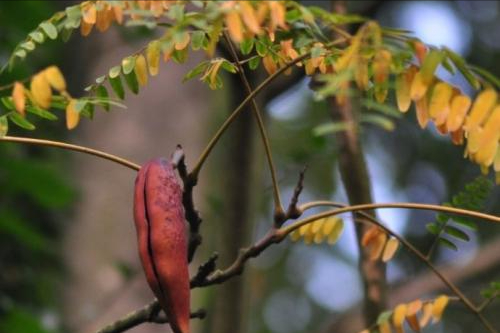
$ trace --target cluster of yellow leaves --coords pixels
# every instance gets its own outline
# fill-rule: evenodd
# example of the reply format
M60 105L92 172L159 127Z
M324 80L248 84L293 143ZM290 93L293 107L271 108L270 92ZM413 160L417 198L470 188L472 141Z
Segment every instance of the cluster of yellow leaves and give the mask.
M283 67L289 62L299 57L299 53L297 51L293 46L293 39L280 41L280 50L274 53L274 55L270 52L262 58L264 68L269 75L271 75L276 72L279 68ZM283 74L287 75L291 74L292 69L288 68ZM302 66L302 62L298 62L296 66Z
M369 256L370 260L375 260L382 259L385 263L392 259L399 247L399 240L393 237L388 237L386 233L380 227L372 226L363 236L361 242L362 246L367 248L369 252Z
M221 5L221 9L225 10L225 24L232 40L237 43L241 42L246 38L252 38L257 35L262 35L265 31L273 42L275 38L275 31L279 28L284 29L288 29L286 22L286 9L284 1L260 1L256 3L248 1L226 1ZM269 19L266 26L265 21L269 15Z
M388 333L393 332L392 327L398 333L404 333L404 325L405 321L412 330L416 332L420 332L422 328L426 327L430 322L435 323L439 322L445 309L449 302L449 298L445 295L442 295L433 300L424 302L420 300L416 300L412 302L400 304L395 307L391 315L377 323L379 333ZM365 330L360 333L366 333L370 332L369 330Z
M291 240L295 242L302 238L305 244L313 244L311 243L319 244L325 242L331 245L335 244L338 240L343 232L344 226L342 219L335 217L329 217L316 220L310 223L305 224L294 231L290 234Z
M80 114L74 108L76 102L69 94L66 90L66 82L64 77L58 67L54 66L50 66L34 75L31 79L29 90L21 82L15 81L12 92L12 98L16 111L24 118L27 99L34 105L42 109L49 109L52 103L53 91L54 90L69 100L66 109L66 124L68 129L72 129L76 127L80 118Z
M85 2L81 4L82 12L82 18L80 26L81 34L85 36L89 35L94 26L101 32L106 31L115 20L118 24L122 24L124 20L124 11L128 9L133 9L148 10L152 12L155 17L160 17L164 12L168 10L171 5L178 1L168 1L152 0L148 1L144 0L138 0L136 1L119 1L121 2L103 1ZM140 15L136 14L131 14L130 17L132 20L136 19L140 19Z
M396 78L396 96L398 107L401 112L407 112L412 102L414 102L419 125L424 128L432 121L442 135L450 134L453 143L460 145L467 139L465 156L481 166L485 173L492 165L497 175L497 183L500 183L500 106L497 102L498 95L495 90L488 88L478 93L474 101L468 96L455 87L436 78L432 72L426 72L416 66L412 65ZM420 55L424 62L426 55Z

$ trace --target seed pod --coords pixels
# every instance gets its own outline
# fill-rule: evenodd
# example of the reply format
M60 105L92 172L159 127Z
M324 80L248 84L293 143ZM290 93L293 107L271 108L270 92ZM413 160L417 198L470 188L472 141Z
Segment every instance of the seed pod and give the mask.
M175 333L189 333L190 301L190 291L187 255L186 231L182 201L182 192L174 172L173 164L162 157L150 161L141 168L136 179L134 199L134 216L137 234L139 254L148 283L168 317L170 325Z

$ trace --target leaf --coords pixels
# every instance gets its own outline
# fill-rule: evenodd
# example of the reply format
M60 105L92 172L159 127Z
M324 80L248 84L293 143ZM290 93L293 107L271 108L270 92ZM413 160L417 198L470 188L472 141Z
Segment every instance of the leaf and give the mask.
M485 121L491 110L496 104L497 100L497 93L492 89L487 89L478 94L474 102L471 110L468 117L466 118L464 128L467 131L472 131L478 128Z
M467 67L465 60L459 55L448 48L445 47L444 50L446 54L451 60L456 67L461 73L473 88L477 90L480 88L480 83Z
M470 238L466 233L459 229L453 226L449 225L444 228L444 232L456 238L466 242L470 241Z
M34 130L36 128L34 125L19 114L14 112L15 113L9 113L8 116L11 121L18 126L24 129L30 130Z
M136 62L136 56L128 56L122 60L122 71L124 75L126 75L132 72L134 69Z
M429 223L426 225L426 229L432 234L437 235L439 234L441 229L440 228L437 224L433 223Z
M43 73L39 73L34 76L31 81L30 88L32 96L33 96L34 102L42 108L46 109L50 107L52 96L52 92L49 83Z
M344 224L343 220L335 217L331 217L333 218L335 222L332 229L328 235L328 237L327 241L329 245L334 245L339 239L344 229Z
M206 39L206 35L204 31L193 31L191 35L191 46L194 51L196 51L202 48L204 45Z
M382 256L382 260L383 262L387 262L392 259L394 255L399 247L399 240L393 237L391 237L387 242L384 249Z
M458 251L458 249L456 245L452 242L449 240L445 238L440 237L439 239L439 243L444 246L455 251Z
M407 305L405 304L400 304L396 306L392 315L392 321L393 325L396 330L397 333L404 333L403 326L406 315L407 309Z
M33 51L35 48L36 47L34 42L30 41L27 41L22 43L21 42L20 47L21 47L26 50L29 51Z
M222 68L227 71L234 74L235 72L236 74L238 70L237 67L230 62L224 59L222 61Z
M400 118L401 116L400 112L394 107L390 105L386 104L379 103L371 99L366 98L368 99L363 99L361 100L361 104L365 107L369 109L371 109L396 118Z
M243 55L247 55L250 54L253 49L255 43L255 39L253 38L245 38L240 44L240 48L241 52Z
M478 74L494 85L495 85L497 89L500 89L500 78L499 78L493 74L486 70L480 67L473 65L469 65L470 69Z
M158 41L154 41L150 43L149 42L146 52L147 62L149 66L149 73L152 77L157 75L159 71L160 55L160 45Z
M420 327L425 327L429 322L432 316L433 304L431 303L427 303L423 305L422 314L420 318L419 323Z
M379 314L379 317L378 315L376 324L380 325L381 323L388 322L391 317L393 313L393 311L388 310Z
M109 78L113 79L119 77L119 76L121 73L121 67L119 66L115 66L110 69L108 74Z
M420 73L422 77L422 83L427 86L431 84L434 78L434 74L438 66L442 61L444 57L444 53L442 51L435 49L429 51L424 59L422 66L419 73Z
M109 82L113 90L119 99L123 100L125 96L125 92L120 78L119 76L114 78L109 78Z
M60 92L62 92L66 90L66 82L61 72L57 66L51 66L46 69L43 72L47 80L51 87Z
M416 73L413 79L410 90L410 96L413 101L418 101L425 97L425 95L429 87L429 84L425 83L423 79L423 76L421 72L417 72L419 73Z
M7 115L6 117L5 115L0 117L0 137L7 135L8 131L8 124Z
M56 29L55 25L50 22L46 21L47 22L42 22L40 25L40 27L50 39L54 40L57 38L58 34L57 27Z
M26 50L22 49L17 50L14 54L16 56L20 58L25 58L27 54Z
M257 69L260 63L261 58L258 56L252 57L249 61L248 65L251 70L253 70Z
M395 127L395 125L393 121L387 117L375 114L362 114L359 121L363 122L370 123L378 126L385 130L389 131L393 131Z
M72 130L73 129L78 125L80 118L80 114L81 113L76 110L76 105L78 101L74 99L71 99L66 108L66 125L68 130Z
M137 57L136 61L136 65L134 69L135 73L137 77L137 80L140 86L144 86L146 85L148 80L147 67L146 61L145 57L141 54Z
M23 84L19 82L15 81L12 93L12 98L16 111L23 116L25 115L25 106L26 102L25 89Z
M40 117L51 121L54 121L58 119L58 117L52 113L46 110L39 108L36 106L32 106L28 105L25 110Z
M104 86L100 85L96 88L96 96L100 99L108 99L109 95L107 90ZM101 103L101 106L107 111L111 110L110 109L110 107L109 103Z
M226 26L228 30L230 36L234 42L239 43L243 41L244 35L243 25L240 16L238 12L234 10L232 10L227 13L226 12L225 20Z
M449 112L449 105L451 97L453 92L452 87L448 84L444 82L439 82L434 86L429 104L429 114L432 119L436 121L436 125L440 125L447 120L446 119Z
M139 92L139 85L135 73L130 73L124 75L126 83L128 87L134 94L138 94Z
M441 318L444 311L449 301L449 300L448 296L444 295L442 295L435 299L433 303L432 313L433 321L434 322L438 322Z
M38 31L34 31L30 33L29 32L29 37L33 39L36 42L40 44L44 42L45 38L44 34Z
M313 135L316 136L323 136L328 134L332 134L337 132L344 131L350 128L351 127L349 123L345 122L336 122L334 123L330 123L319 125L313 129Z
M209 62L208 61L204 61L198 64L185 75L183 79L183 82L185 82L199 75L204 72L209 64Z
M465 117L471 105L471 99L466 95L457 95L452 99L449 114L447 118L446 125L448 131L452 132L458 130L462 125L465 119Z

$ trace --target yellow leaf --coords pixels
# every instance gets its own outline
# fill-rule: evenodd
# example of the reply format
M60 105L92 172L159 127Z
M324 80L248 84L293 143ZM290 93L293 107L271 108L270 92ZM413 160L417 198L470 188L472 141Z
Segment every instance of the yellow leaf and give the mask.
M471 105L471 99L466 95L456 95L452 100L449 114L447 120L446 124L448 131L452 132L458 130L462 125L464 121L466 115Z
M494 161L497 150L499 145L500 135L500 106L496 106L493 112L486 122L480 136L479 136L477 145L479 147L475 156L475 161L479 164L483 166L488 167L492 165Z
M90 3L82 9L82 21L90 25L92 25L96 23L97 12L96 9L95 5L91 3Z
M319 232L326 219L325 218L321 218L321 219L316 220L311 223L311 232L315 234Z
M388 321L384 321L378 325L380 333L392 333L390 325Z
M421 300L419 299L417 299L408 304L407 316L408 315L416 315L422 308L423 304Z
M276 29L276 27L280 27L284 29L287 29L286 20L285 22L286 10L284 4L282 1L268 1L269 6L271 15L270 31L274 32Z
M431 303L427 303L423 305L422 314L422 315L419 321L419 326L423 328L424 327L428 324L432 316L433 304Z
M471 111L469 115L466 119L464 127L466 131L472 131L482 125L482 124L489 114L491 110L495 105L497 100L497 93L492 89L487 89L480 93L476 98L472 107Z
M244 22L246 26L252 33L257 34L257 35L261 33L261 28L255 11L251 3L247 1L239 1L240 6L241 10L241 14Z
M175 49L177 50L181 50L185 49L188 45L190 41L190 34L186 31L182 34L182 38L175 43Z
M379 103L383 104L386 98L387 98L388 92L388 88L384 85L377 85L376 84L374 93L375 97L375 100Z
M433 303L432 313L433 321L434 322L438 322L441 318L444 311L449 301L449 300L448 296L444 295L442 295L435 299Z
M159 71L160 55L160 46L158 41L154 41L150 43L149 42L146 52L147 61L149 70L149 74L152 76L156 76L157 75Z
M316 67L314 65L314 61L311 59L309 59L305 61L305 71L306 75L313 75L315 72Z
M12 93L12 97L13 101L16 111L24 117L25 115L25 105L26 101L25 90L24 85L21 83L16 81L13 88Z
M410 96L412 100L417 101L423 98L425 95L429 87L429 85L425 84L421 72L417 72L419 73L416 73L413 79L410 90Z
M142 86L146 85L148 81L148 76L147 71L148 73L145 57L141 54L137 56L134 71L138 81L138 83Z
M411 66L403 73L398 76L396 80L396 96L398 108L401 112L407 112L411 104L410 90L413 79L417 71L417 67Z
M429 117L428 106L427 98L425 95L424 97L420 99L415 102L416 111L417 119L419 126L423 129L426 127L429 121Z
M69 130L73 129L78 125L80 118L80 113L75 110L76 99L71 99L66 108L66 125Z
M274 74L277 70L277 66L272 57L270 54L267 54L262 60L264 67L267 73L270 75Z
M237 43L238 43L242 42L244 37L243 32L243 27L239 13L233 10L229 12L226 15L225 19L229 34L233 40Z
M291 240L294 242L298 241L299 240L301 236L299 232L299 229L297 229L293 231L290 235Z
M391 237L387 242L384 249L382 257L382 261L387 262L392 259L397 250L399 246L399 242L397 238Z
M45 76L42 72L34 76L31 81L30 88L35 103L39 106L44 109L48 109L50 107L52 96L52 92L49 84Z
M311 229L312 228L309 228L303 238L304 238L304 242L306 245L310 245L313 242L314 238L314 234Z
M481 139L483 132L483 128L479 127L473 130L468 132L467 143L467 150L468 154L474 154L479 150L481 146L480 145Z
M310 224L310 223L304 225L299 228L299 233L301 237L303 237L307 234L309 230L311 225Z
M327 236L331 233L335 226L338 220L338 218L336 217L330 217L325 219L327 220L323 223L321 233L324 235L322 236Z
M397 333L402 333L404 332L403 328L404 320L406 316L407 309L407 305L405 304L400 304L395 307L392 317L392 321L393 325L396 330Z
M344 224L342 220L338 218L336 218L336 223L335 223L333 228L328 235L328 237L327 241L329 245L334 245L339 239L342 233L344 228Z
M416 332L420 332L420 327L418 319L416 314L411 314L413 315L407 315L406 319L408 323L412 330Z
M449 105L452 94L452 87L446 83L440 82L434 86L429 104L429 113L430 117L434 120L437 126L438 126L445 122L447 116L449 112Z
M362 59L358 61L357 62L357 66L356 64L354 75L356 83L359 89L363 90L367 90L368 89L369 81L369 74L368 65L367 61L366 61Z
M315 244L321 244L324 240L325 236L320 232L316 232L318 233L314 233L314 238L313 240Z
M42 73L44 73L47 80L51 86L51 87L60 92L62 92L66 90L66 83L65 79L63 75L57 66L50 66Z
M216 89L217 87L217 74L222 64L222 61L217 61L212 67L209 78L209 87L212 89Z
M497 149L496 155L494 161L494 171L499 172L500 172L500 146L499 149Z

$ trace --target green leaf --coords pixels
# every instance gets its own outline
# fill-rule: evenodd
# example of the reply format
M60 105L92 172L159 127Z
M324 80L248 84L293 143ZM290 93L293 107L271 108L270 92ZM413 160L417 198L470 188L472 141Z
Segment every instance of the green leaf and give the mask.
M101 76L97 78L96 78L95 82L98 84L101 84L105 81L106 77L104 74L103 76Z
M128 87L134 94L138 94L139 92L139 85L137 79L137 78L134 72L132 72L124 75L125 79L125 81Z
M255 43L255 39L253 38L245 38L240 44L240 48L241 52L243 55L247 55L250 54L253 49Z
M202 48L204 44L205 38L206 40L206 35L204 31L194 31L191 35L191 45L192 49L196 51Z
M203 61L197 65L186 74L183 79L183 82L185 82L199 75L204 72L209 64L209 61Z
M426 229L432 234L437 235L440 233L440 228L437 224L433 223L429 223L426 225Z
M19 114L20 113L14 112L12 112L8 114L10 120L18 126L25 129L30 130L34 130L36 127L31 123Z
M65 27L67 28L63 28L61 32L61 37L62 41L66 43L70 39L73 32L74 28L69 28Z
M255 56L249 60L248 65L251 70L253 70L257 69L260 63L261 58L259 56Z
M496 86L497 89L500 89L500 78L499 78L493 74L486 70L480 67L472 65L469 65L469 68L476 73L491 83Z
M231 73L237 73L237 67L228 61L224 59L222 62L221 67L225 70Z
M25 58L27 54L26 50L22 49L17 49L19 50L15 51L14 55L17 57L21 58Z
M184 18L184 5L178 4L171 6L167 14L168 17L173 20L180 21Z
M466 242L470 241L470 237L464 232L456 227L449 225L444 228L444 232L456 238Z
M8 123L7 116L1 116L0 119L0 137L7 135L8 131Z
M449 240L445 238L440 237L439 239L439 243L444 246L449 248L455 251L458 251L458 249L456 245L452 242Z
M130 56L128 57L127 57L122 60L122 64L123 74L127 75L127 74L131 73L134 69L135 65L136 56Z
M349 124L346 122L335 122L333 123L321 124L313 129L313 135L316 136L323 136L329 134L331 134L349 129Z
M27 41L22 43L21 42L20 47L21 47L26 50L31 51L33 51L35 48L36 47L34 42L32 41Z
M104 86L100 85L96 88L96 96L101 99L108 99L109 95L107 90ZM110 107L109 103L102 103L101 106L107 111L111 110L110 109Z
M452 218L454 223L458 224L469 229L473 231L477 231L478 229L477 224L473 221L469 220L466 218L459 216L453 216Z
M125 92L120 78L119 76L114 78L109 78L109 82L113 90L119 99L123 100L125 96Z
M49 111L42 109L36 106L27 105L26 107L26 111L30 113L34 114L42 118L52 121L54 121L58 119L58 117Z
M58 34L57 27L56 29L55 25L50 22L47 21L40 24L40 27L50 39L54 40L57 38Z
M180 64L184 63L187 59L188 57L188 48L186 48L182 50L174 50L172 54L172 58L175 62Z
M10 211L11 210L0 210L1 215L0 220L0 233L6 234L10 237L12 237L21 244L35 252L42 251L46 252L51 244L45 236L30 225L29 225L21 218Z
M431 83L434 77L434 74L438 66L442 62L444 55L442 51L436 49L432 49L425 57L420 71L422 75L423 82L427 84Z
M393 131L395 127L395 125L393 121L385 116L380 115L376 114L362 114L360 118L360 121L366 123L370 123L380 127L385 130L389 131Z
M32 31L28 36L34 40L36 42L40 44L44 42L45 40L45 35L42 33L38 31Z
M0 323L0 332L12 332L35 333L50 333L43 326L39 319L36 316L18 308L14 308L9 311L3 315L2 321Z
M112 79L116 78L120 75L121 71L121 67L119 66L113 66L109 71L108 76Z
M257 40L255 44L256 51L259 56L262 57L266 56L268 52L268 47L265 43L260 40Z
M87 100L82 98L83 99L77 99L75 104L74 108L76 112L82 112L82 111L86 106L88 102Z
M377 319L377 324L380 324L388 321L392 315L393 311L389 310L387 311L383 311L385 312L380 313Z
M398 109L391 105L378 103L374 100L370 99L362 99L361 104L368 109L372 109L392 117L399 118L401 117L401 113Z
M480 88L480 84L476 77L473 75L467 67L465 60L459 55L451 50L451 49L445 47L444 50L453 63L460 72L466 79L473 88L478 89Z

